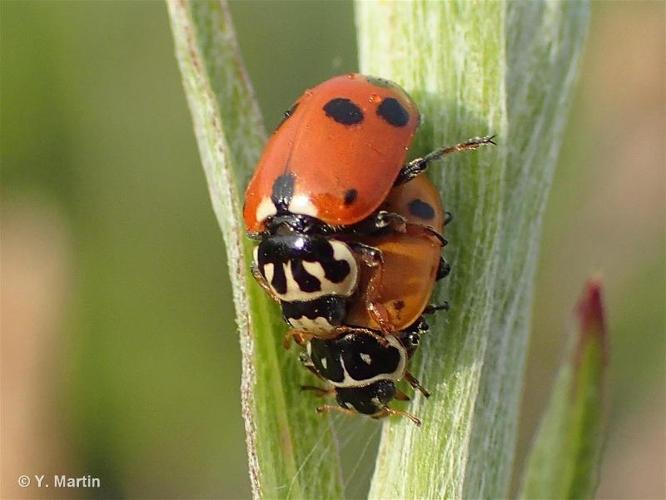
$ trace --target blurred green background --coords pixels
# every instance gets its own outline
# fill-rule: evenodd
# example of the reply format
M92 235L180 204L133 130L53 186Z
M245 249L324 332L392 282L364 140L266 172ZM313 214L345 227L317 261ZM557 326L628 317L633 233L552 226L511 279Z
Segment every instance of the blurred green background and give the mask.
M239 396L240 361L222 239L211 209L174 57L165 6L160 2L4 2L0 2L2 214L2 498L53 497L43 490L16 488L18 474L65 473L100 476L102 490L68 490L65 494L117 498L246 498L249 494ZM576 299L586 278L593 273L604 276L612 345L609 385L609 430L599 498L664 498L664 368L665 187L664 166L664 4L660 2L596 2L593 9L588 48L546 219L538 280L518 458L519 464L547 397ZM241 45L269 128L303 89L336 73L357 69L351 2L241 2L231 4Z

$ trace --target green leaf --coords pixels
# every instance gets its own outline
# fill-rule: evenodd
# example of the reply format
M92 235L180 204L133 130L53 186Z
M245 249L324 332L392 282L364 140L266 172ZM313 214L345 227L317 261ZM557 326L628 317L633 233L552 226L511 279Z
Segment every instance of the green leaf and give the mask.
M525 468L520 498L547 498L578 499L593 498L597 486L603 436L604 380L606 365L607 335L600 283L591 280L578 304L578 319L577 330L570 340L567 356L559 372L550 401L543 417Z
M356 2L361 72L391 79L403 85L420 106L425 119L418 136L414 152L421 154L444 144L455 143L472 136L497 134L498 147L446 158L444 165L432 166L429 173L441 189L445 204L456 218L448 228L446 255L454 267L438 298L450 300L452 309L447 318L436 318L430 334L415 357L413 371L434 394L428 401L417 395L409 409L425 421L419 430L408 422L394 421L385 424L370 495L374 498L506 497L513 460L535 266L543 213L580 58L588 16L588 2L483 2L453 1L373 2L360 0Z
M215 213L223 233L233 288L243 365L241 385L242 409L246 430L251 485L254 497L285 498L339 498L342 494L342 483L336 443L333 438L330 419L315 413L316 401L300 392L300 384L305 383L309 373L299 365L297 353L284 351L281 343L285 328L278 309L248 274L252 245L245 236L241 215L242 198L245 186L265 141L263 121L240 55L227 6L225 2L170 0L168 6L177 57Z

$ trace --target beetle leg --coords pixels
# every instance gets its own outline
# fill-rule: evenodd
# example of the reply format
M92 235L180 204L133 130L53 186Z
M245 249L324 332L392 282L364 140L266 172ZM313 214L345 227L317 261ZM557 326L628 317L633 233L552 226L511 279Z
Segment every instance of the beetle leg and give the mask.
M404 233L406 229L407 220L401 215L393 212L389 212L381 209L373 218L376 229L381 229L389 227L396 232Z
M310 357L306 352L302 352L299 356L299 360L306 369L307 369L314 375L325 383L328 383L328 380L324 377L316 370L315 366ZM317 392L319 396L330 395L335 394L335 388L327 384L327 388L321 388L314 386L306 385L302 385L301 388L303 390L309 390Z
M388 229L400 233L405 233L407 221L404 216L397 213L384 210L380 210L372 216L361 222L351 226L351 228L345 227L341 228L340 232L350 232L354 234L362 234L364 235L377 233Z
M395 334L395 328L391 322L389 313L386 307L381 303L373 299L367 301L367 305L368 311L373 320L377 323L382 333L389 335ZM367 289L371 292L370 285Z
M255 241L262 241L265 236L269 234L268 232L254 232L248 231L246 234L249 238Z
M383 418L389 416L400 416L405 417L409 419L418 427L420 427L422 423L420 419L413 415L407 412L400 410L393 409L388 407L385 407L378 413L372 416L371 418L378 419Z
M424 231L428 234L436 238L440 243L442 247L444 247L448 245L448 240L440 233L433 228L429 226L424 226Z
M419 235L419 233L425 236L434 238L443 248L448 244L448 240L439 232L431 226L426 225L409 223L407 226L407 232L415 235Z
M290 350L292 338L299 346L303 346L312 336L312 334L308 332L302 330L294 329L289 329L285 334L283 341L283 346L286 350Z
M388 347L389 345L387 338L383 336L370 329L350 326L340 326L335 328L336 337L341 335L348 334L361 334L368 335L372 337L383 347Z
M314 368L314 365L309 355L305 352L301 352L299 355L299 360L303 366L311 371L316 375L319 376L319 375Z
M394 185L399 185L405 183L424 172L430 163L450 154L465 151L475 150L483 146L491 144L495 145L494 136L479 137L473 138L453 146L443 147L437 149L421 158L417 158L406 164L399 173Z
M442 257L440 257L440 259L438 269L436 275L436 280L440 280L445 278L450 274L451 268L450 264Z
M433 314L440 310L447 311L450 309L450 304L446 301L445 301L441 304L431 304L427 306L426 307L423 312L423 314Z
M342 413L348 415L357 415L357 413L349 409L343 408L339 406L329 405L323 405L316 408L317 413L326 413L335 412Z
M254 263L251 266L251 271L253 276L256 281L266 293L268 293L271 298L277 302L279 302L279 299L264 277Z
M396 400L403 401L408 401L410 400L409 396L399 389L396 388L395 396L394 396Z
M363 264L370 269L371 275L366 288L364 300L369 314L378 325L383 334L395 334L395 329L391 322L389 313L385 306L378 299L382 288L384 268L384 262L381 250L361 243L353 243L352 246L359 256Z
M419 390L427 399L431 395L410 372L406 371L404 375L405 380L415 389Z
M301 385L300 388L305 391L310 391L314 392L316 396L321 397L326 397L335 394L335 388L333 387L323 388L315 386L307 385Z

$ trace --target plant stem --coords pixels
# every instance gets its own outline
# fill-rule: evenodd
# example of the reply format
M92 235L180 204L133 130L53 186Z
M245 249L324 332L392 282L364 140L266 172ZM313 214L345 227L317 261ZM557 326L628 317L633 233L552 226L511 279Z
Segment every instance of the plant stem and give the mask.
M237 45L226 2L170 0L168 5L177 56L214 209L225 239L241 346L243 366L241 389L243 417L245 421L251 485L254 498L339 498L342 494L342 483L336 443L333 437L329 418L315 414L316 400L303 394L299 386L307 382L309 373L299 365L297 353L284 351L281 339L286 329L276 306L252 279L249 273L252 245L247 238L241 220L242 194L265 141L264 126Z
M429 172L442 191L445 204L456 215L448 236L447 254L454 270L444 288L453 307L448 317L434 320L432 332L416 356L414 370L434 394L427 402L418 396L410 409L425 420L421 430L399 421L385 424L370 495L374 498L504 497L507 493L513 460L535 266L541 223L578 64L587 21L587 2L475 2L459 1L368 2L359 0L356 5L362 72L389 78L403 85L420 106L425 119L414 153L421 153L475 135L497 134L498 148L452 157Z

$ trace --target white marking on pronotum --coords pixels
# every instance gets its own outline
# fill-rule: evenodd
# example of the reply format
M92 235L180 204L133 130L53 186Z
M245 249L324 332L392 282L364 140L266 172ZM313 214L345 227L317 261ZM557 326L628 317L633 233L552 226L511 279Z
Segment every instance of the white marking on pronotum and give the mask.
M325 358L321 358L321 364L324 369L327 369L327 358L323 357Z
M311 275L317 278L320 282L324 283L328 281L325 276L325 272L320 262L313 262L303 261L302 263L305 270Z
M334 295L348 297L354 293L358 284L358 271L357 264L350 249L345 243L336 240L332 240L328 243L332 246L335 260L340 261L346 261L349 266L349 272L345 278L339 283L334 283L326 278L325 270L320 262L314 262L302 261L303 267L309 274L317 278L321 284L320 290L310 292L306 292L301 289L294 277L292 267L292 260L283 265L287 285L287 289L285 293L281 294L274 290L277 296L284 301L310 301L328 295ZM268 264L264 265L264 274L266 275L266 268ZM271 281L267 276L267 281Z
M273 202L270 198L263 198L257 207L256 212L256 217L257 221L261 222L268 218L277 214L277 209Z
M322 317L318 317L311 319L304 316L300 318L289 318L289 323L293 328L303 330L314 333L326 333L332 331L335 327L329 323L327 319Z
M289 212L296 214L309 215L315 217L318 215L318 211L316 207L312 202L309 195L298 194L293 196L288 206Z
M363 361L367 364L369 365L372 363L372 359L370 355L366 353L360 353L360 356Z
M344 360L340 358L340 363L342 367L344 376L343 380L340 382L336 382L332 380L327 380L332 386L345 388L350 387L364 387L381 380L388 380L397 381L401 380L405 372L407 357L406 350L394 336L386 336L387 343L399 350L400 358L397 368L391 373L385 373L379 374L367 379L359 380L353 379L348 372L344 364Z
M294 278L292 268L292 261L288 261L283 267L287 286L286 292L280 296L284 300L290 301L297 300L308 300L314 297L311 293L302 290Z
M266 279L266 280L269 284L272 282L274 275L274 264L272 263L266 263L263 267L264 275Z

